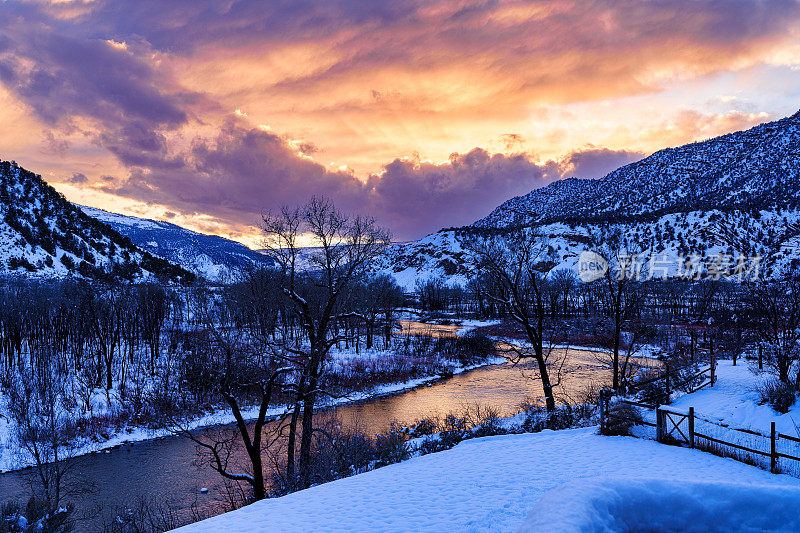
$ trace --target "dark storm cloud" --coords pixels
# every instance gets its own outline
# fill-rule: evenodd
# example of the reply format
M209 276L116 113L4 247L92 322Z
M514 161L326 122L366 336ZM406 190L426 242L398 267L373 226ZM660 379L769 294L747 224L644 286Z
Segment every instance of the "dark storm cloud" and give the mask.
M630 152L617 153L610 150L585 150L559 162L533 163L527 155L492 154L478 147L465 154L451 154L448 162L441 164L410 159L397 159L384 166L382 173L371 176L365 182L346 172L330 170L303 155L283 137L262 129L249 127L240 119L229 117L216 140L196 139L190 150L166 162L135 168L128 179L118 186L109 185L102 188L107 192L165 205L185 213L201 213L242 225L257 223L262 213L305 201L313 195L323 195L332 198L343 211L372 215L393 230L396 237L402 239L416 238L439 228L469 224L510 197L526 193L561 177L576 168L595 168L614 159L625 160L632 158Z

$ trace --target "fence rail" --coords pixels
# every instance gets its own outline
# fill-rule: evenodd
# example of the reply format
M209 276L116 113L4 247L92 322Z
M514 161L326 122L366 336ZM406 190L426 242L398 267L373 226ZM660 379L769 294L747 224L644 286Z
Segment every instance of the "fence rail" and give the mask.
M619 401L640 410L644 409L655 417L655 422L643 418L625 418L624 411L612 412L608 409L612 391L607 390L601 391L600 402L601 432L606 430L609 419L629 422L644 428L655 428L655 440L664 443L687 446L769 469L772 473L779 473L783 468L786 472L800 477L800 437L779 433L773 420L768 435L749 428L738 428L724 422L712 420L697 415L693 406L686 413L665 407L673 390L679 389L692 393L715 384L716 361L712 351L709 364L700 370L694 371L688 376L677 377L691 365L671 369L666 367L664 372L640 381L626 389L629 395L638 395L638 398L620 398ZM663 380L663 389L652 392L647 389ZM700 384L696 382L705 377Z

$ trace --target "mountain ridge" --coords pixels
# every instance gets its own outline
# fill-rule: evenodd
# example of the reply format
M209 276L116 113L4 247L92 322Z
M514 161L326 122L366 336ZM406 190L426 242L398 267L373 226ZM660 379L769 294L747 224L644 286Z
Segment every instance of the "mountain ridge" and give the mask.
M137 281L153 277L181 282L194 280L193 274L137 247L127 238L101 222L87 215L68 201L38 175L23 168L14 161L0 161L0 268L5 275L46 276L76 276L95 279L110 279L114 278Z
M627 164L596 180L573 178L560 180L504 202L488 215L472 224L478 227L507 227L512 225L553 222L579 218L592 219L686 212L713 208L773 208L798 204L797 199L790 200L791 193L800 192L800 160L790 161L784 154L800 155L800 111L789 117L757 125L749 129L658 151L636 162Z
M239 242L216 235L208 235L168 222L124 215L86 206L78 206L87 214L103 222L127 237L139 247L155 255L177 264L202 277L214 282L223 282L231 280L244 270L255 267L273 265L273 260Z

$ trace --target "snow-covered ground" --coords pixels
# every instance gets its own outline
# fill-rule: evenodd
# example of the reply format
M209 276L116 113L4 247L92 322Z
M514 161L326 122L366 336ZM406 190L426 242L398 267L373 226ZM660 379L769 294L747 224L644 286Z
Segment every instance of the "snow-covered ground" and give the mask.
M750 429L769 435L771 422L775 420L777 431L788 435L799 436L796 424L800 426L800 402L796 402L787 414L778 413L767 404L761 404L757 388L762 382L772 378L771 374L757 374L752 371L752 363L741 359L735 367L730 360L719 361L716 372L718 381L713 388L707 387L697 392L677 398L670 407L679 411L684 411L693 406L697 415L716 421L718 420L736 428Z
M775 421L777 433L800 439L800 400L785 415L775 411L769 404L761 402L758 389L763 382L772 378L771 374L754 372L753 364L741 359L736 367L728 360L717 362L717 381L714 387L706 387L694 393L681 395L674 393L672 404L664 408L669 411L681 414L688 414L690 406L695 408L695 432L762 452L767 455L747 454L748 459L765 468L769 468L771 422ZM797 457L800 456L800 444L788 439L778 438L777 451ZM783 470L800 476L800 462L787 459L779 459L779 467ZM672 416L672 423L668 422L667 430L672 430L674 421L678 421L680 432L688 436L688 421ZM636 435L648 438L655 438L655 430L651 427L640 426L635 429ZM642 411L645 419L655 424L655 411ZM681 439L682 435L675 431L672 436ZM727 449L732 452L737 450Z
M777 530L797 531L798 521L796 510L800 504L800 480L783 475L772 475L760 469L695 450L667 446L650 441L626 437L604 437L596 435L596 428L580 429L482 438L466 441L447 451L428 455L281 497L264 501L179 529L182 533L286 531L515 531L522 528L539 531L603 531L598 525L608 524L608 510L616 507L648 519L639 525L664 525L666 530L678 530L686 521L685 504L697 497L706 498L689 509L740 509L736 516L756 524L780 526ZM697 525L696 530L711 531L725 530L733 522L718 519ZM641 499L642 506L623 504ZM708 512L697 516L708 518L715 516Z
M800 480L786 475L773 475L762 469L700 451L660 444L646 439L597 436L595 427L581 429L483 438L463 442L451 450L415 458L408 461L271 500L267 500L181 529L185 533L201 533L221 530L239 532L278 530L332 531L609 531L800 531ZM730 361L719 361L716 386L676 398L669 409L681 412L694 407L698 417L768 434L771 421L775 421L779 432L795 436L800 418L800 404L782 416L760 400L757 388L769 375L754 373L749 363L741 359L737 367ZM757 446L749 440L741 444Z
M567 483L545 494L528 516L520 531L533 533L582 531L591 532L628 532L649 531L653 532L766 531L800 531L800 514L796 511L800 500L800 488L781 484L767 485L754 485L738 482L669 480L658 479L601 478L588 481L584 479Z
M770 469L771 423L775 421L777 434L776 451L800 458L800 444L791 439L800 438L800 400L785 414L777 413L769 404L761 402L758 388L764 381L772 379L772 374L754 372L753 364L741 359L736 367L728 360L718 362L717 371L718 380L713 388L707 387L691 394L673 394L672 404L663 408L679 415L670 417L666 429L672 432L670 436L683 441L688 434L688 418L681 419L681 415L688 414L690 406L695 408L695 433L704 435L761 452L760 454L746 452L729 447L723 447L724 453L734 453L749 461L766 469ZM800 477L800 461L780 457L778 461L779 470ZM640 437L655 439L655 428L639 425L633 432ZM655 412L644 410L644 419L652 423L656 422ZM702 446L708 443L701 438L698 443ZM673 429L676 422L680 431ZM780 438L781 434L791 438Z

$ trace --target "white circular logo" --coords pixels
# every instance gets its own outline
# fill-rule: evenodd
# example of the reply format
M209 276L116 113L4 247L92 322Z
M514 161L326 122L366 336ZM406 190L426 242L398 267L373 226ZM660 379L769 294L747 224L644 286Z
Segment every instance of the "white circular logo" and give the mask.
M608 263L606 259L594 251L585 250L579 255L577 266L578 275L582 282L588 283L602 278L608 270Z

